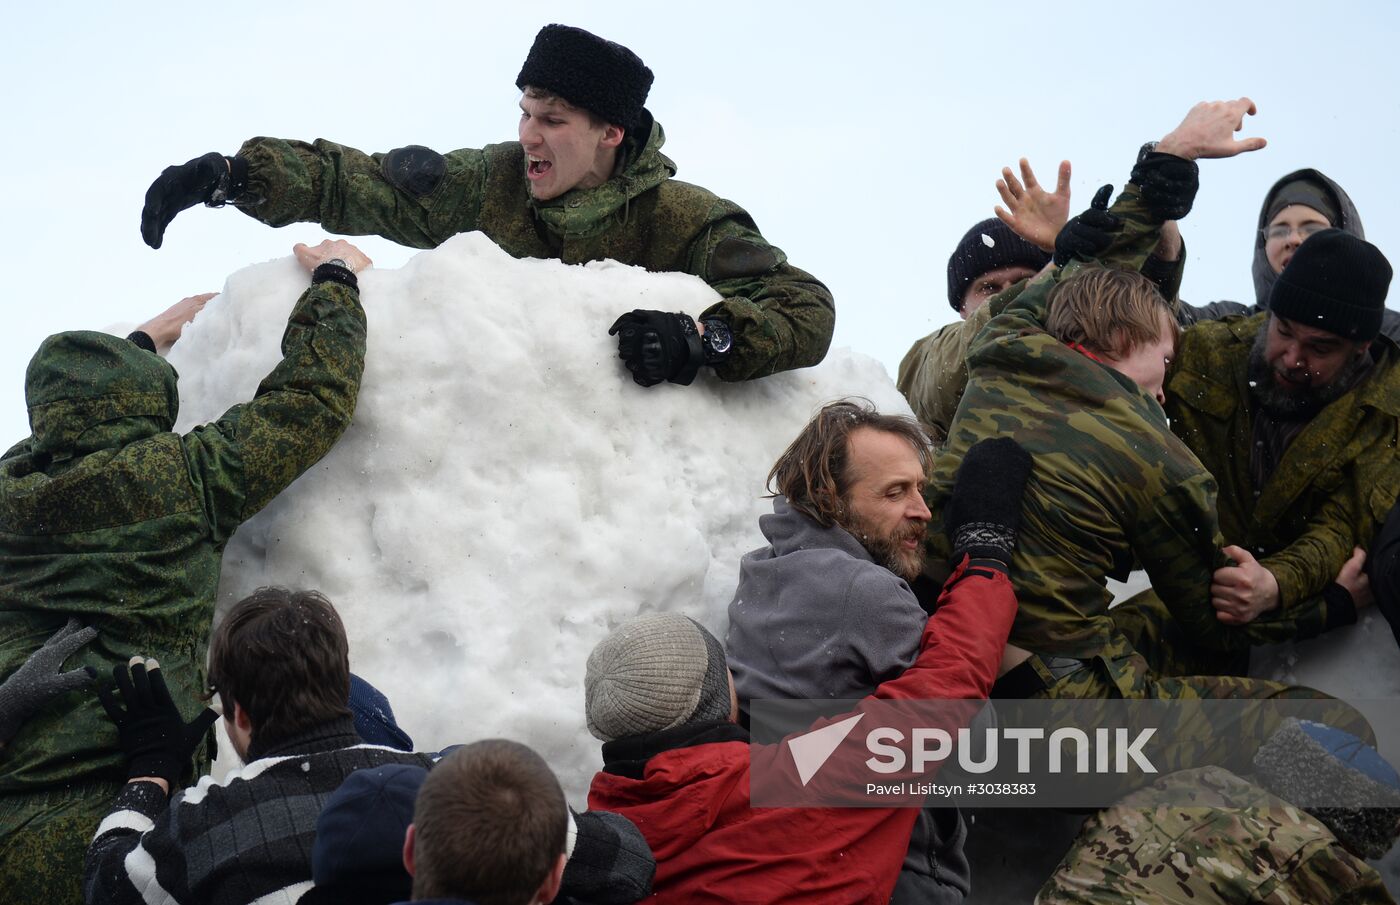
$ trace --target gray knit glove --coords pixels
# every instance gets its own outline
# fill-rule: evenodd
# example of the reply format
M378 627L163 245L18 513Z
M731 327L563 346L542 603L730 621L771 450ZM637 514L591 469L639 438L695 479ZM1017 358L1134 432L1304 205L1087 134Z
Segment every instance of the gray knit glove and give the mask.
M63 662L81 647L97 636L96 628L84 628L76 618L70 618L67 624L35 651L0 687L0 745L5 744L16 735L27 720L53 697L89 685L97 675L91 666L60 673Z

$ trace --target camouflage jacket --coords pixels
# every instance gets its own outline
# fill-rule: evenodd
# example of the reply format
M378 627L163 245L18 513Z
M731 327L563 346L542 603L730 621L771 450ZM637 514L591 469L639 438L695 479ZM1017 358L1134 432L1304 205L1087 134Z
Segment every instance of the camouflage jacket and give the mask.
M108 684L112 665L138 653L159 659L172 693L188 719L194 716L205 688L205 662L224 545L237 527L330 450L351 420L363 368L366 331L357 291L326 281L307 290L294 307L282 342L283 360L262 382L253 401L232 407L217 420L181 436L171 432L178 409L177 373L166 361L119 337L89 332L62 333L45 339L30 365L25 386L33 434L0 457L0 676L7 675L72 615L99 629L97 638L68 660L67 668L91 664ZM0 755L0 792L11 792L85 779L120 779L125 775L114 728L90 689L60 697L34 717Z
M1172 773L1086 820L1072 848L1036 897L1037 905L1241 905L1396 905L1377 871L1345 849L1319 820L1220 767L1210 767Z
M973 340L987 324L1024 290L1026 281L1011 286L972 312L966 319L946 325L915 343L900 362L896 385L936 445L943 443L968 381L967 354ZM1117 242L1105 252L1100 262L1106 266L1134 268L1141 266L1136 243ZM1181 255L1160 288L1164 295L1172 300L1177 297L1184 269L1185 253L1183 242ZM1151 241L1155 248L1157 235L1153 232Z
M915 343L901 361L898 369L897 386L936 445L943 443L967 382L966 355L972 340L991 319L993 313L1001 310L1026 286L1024 280L975 309L966 319L948 324Z
M376 234L403 245L430 249L461 232L480 230L513 257L555 258L573 264L608 258L654 271L681 271L703 278L722 298L700 315L725 320L735 335L731 354L715 371L724 380L743 380L819 363L827 352L834 327L834 302L825 285L787 262L784 252L765 241L751 217L739 206L696 186L672 179L677 166L661 153L665 133L649 116L636 133L646 139L627 143L616 176L597 188L573 190L558 198L538 203L530 197L523 150L517 141L439 154L416 145L373 156L323 139L310 143L259 137L245 143L238 154L249 161L249 187L238 204L245 213L272 226L313 220L332 232L355 235Z
M972 445L985 438L1012 436L1034 457L1034 468L1025 491L1021 526L1011 570L1020 606L1009 642L1036 653L1087 659L1104 652L1117 632L1107 612L1112 599L1104 578L1124 578L1137 562L1147 571L1156 593L1192 639L1208 650L1238 650L1254 640L1277 640L1300 630L1276 615L1240 628L1221 624L1209 602L1212 571L1225 564L1214 508L1216 482L1171 430L1161 407L1129 378L1065 345L1043 329L1049 293L1056 282L1086 265L1074 261L1057 274L1038 277L976 336L968 354L969 383L925 494L934 518L928 528L934 563L947 556L941 513L951 493L957 464ZM1125 220L1123 247L1142 246L1138 266L1155 244L1156 223L1131 211L1137 190L1130 185L1113 208Z
M1252 316L1198 324L1184 333L1166 385L1167 409L1174 430L1215 476L1220 488L1218 504L1221 529L1227 541L1250 549L1278 580L1283 608L1296 610L1315 605L1310 599L1335 577L1355 546L1367 546L1400 493L1400 352L1386 336L1378 336L1371 347L1375 362L1368 377L1313 418L1289 446L1275 472L1257 495L1250 472L1253 413L1248 386L1248 357L1256 335L1267 326L1267 312Z

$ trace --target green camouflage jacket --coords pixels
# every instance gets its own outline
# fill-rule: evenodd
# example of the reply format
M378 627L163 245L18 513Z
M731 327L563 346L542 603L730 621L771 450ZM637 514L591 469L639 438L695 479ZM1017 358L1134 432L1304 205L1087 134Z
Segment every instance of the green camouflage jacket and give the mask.
M973 338L1026 284L1023 280L977 308L967 318L946 325L915 343L900 362L897 378L897 386L936 445L943 443L967 381L966 354Z
M262 382L253 401L230 408L217 420L182 436L171 432L178 409L177 374L167 362L122 338L94 332L62 333L46 339L30 363L25 386L33 434L0 457L0 676L7 675L72 615L98 629L97 638L69 660L67 666L92 665L108 684L112 665L138 653L159 660L173 695L188 719L197 712L205 685L205 662L224 545L236 528L329 451L351 420L364 363L366 323L357 292L331 281L308 288L294 307L282 342L283 360ZM0 792L24 791L84 779L120 779L125 775L114 728L90 689L59 698L34 718L0 755Z
M788 264L784 252L765 241L751 217L740 207L696 186L672 179L677 166L661 153L665 133L649 116L636 132L646 140L631 142L615 177L594 189L577 189L543 203L530 198L523 151L518 141L440 154L418 146L372 155L321 139L311 144L259 137L245 143L238 154L249 161L249 185L239 204L244 213L272 226L313 220L332 232L355 235L376 234L403 245L430 249L461 232L480 230L513 257L555 258L573 264L608 258L654 271L682 271L705 279L723 298L700 315L725 319L736 339L730 355L715 371L724 380L743 380L819 363L827 352L834 327L834 302L827 288L814 277Z
M897 385L935 444L943 444L968 379L966 357L972 341L994 316L1002 311L1025 287L1025 281L1015 284L973 311L966 319L948 324L916 342L902 359L898 368ZM1104 253L1101 263L1113 267L1133 267L1138 253L1135 242L1132 247L1116 243ZM1162 283L1162 293L1176 300L1184 269L1185 253L1183 242L1182 252L1171 273Z
M1315 596L1337 573L1355 546L1366 546L1384 521L1400 488L1400 349L1383 334L1371 344L1375 362L1368 377L1317 415L1289 446L1277 469L1256 496L1250 473L1252 418L1247 371L1249 352L1258 332L1267 326L1268 313L1198 324L1185 331L1166 383L1167 409L1174 430L1213 474L1219 485L1218 508L1221 528L1226 541L1248 548L1277 579L1283 608L1295 612L1318 605Z
M1209 767L1172 773L1087 820L1074 845L1035 899L1036 905L1318 905L1396 905L1376 870L1346 850L1319 820L1222 768Z
M1208 651L1239 650L1254 640L1278 640L1300 630L1278 617L1260 619L1246 627L1230 627L1218 620L1208 598L1212 572L1224 563L1214 508L1215 482L1170 428L1161 407L1129 378L1065 345L1043 330L1048 296L1055 283L1086 265L1074 261L1058 273L1035 278L972 342L967 361L970 379L925 495L933 514L928 533L935 563L947 557L941 512L951 493L957 464L972 445L983 439L1010 435L1034 457L1034 468L1025 491L1021 526L1011 570L1020 606L1009 642L1039 654L1089 659L1105 651L1117 632L1107 612L1113 596L1104 584L1107 577L1124 578L1136 563L1146 570L1158 595L1189 636ZM1112 210L1125 220L1119 249L1143 246L1134 263L1139 267L1155 243L1157 224L1135 211L1136 187L1128 186Z

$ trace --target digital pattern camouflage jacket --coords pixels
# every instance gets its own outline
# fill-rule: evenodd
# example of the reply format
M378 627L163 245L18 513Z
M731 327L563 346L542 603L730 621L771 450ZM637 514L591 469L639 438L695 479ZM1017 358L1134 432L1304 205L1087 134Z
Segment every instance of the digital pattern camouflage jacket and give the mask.
M1267 326L1268 313L1196 324L1184 333L1166 383L1167 409L1174 430L1217 479L1219 521L1226 541L1249 549L1278 581L1281 605L1296 618L1311 618L1305 611L1321 606L1316 596L1336 575L1355 547L1368 545L1400 493L1400 349L1382 334L1370 346L1374 362L1368 376L1312 419L1290 444L1276 469L1256 495L1250 471L1253 414L1248 385L1248 357L1256 335Z
M557 198L539 203L530 197L522 145L511 142L441 154L416 145L373 156L323 139L308 143L261 137L245 142L238 154L249 162L248 189L238 202L244 213L272 226L313 220L332 232L355 235L376 234L408 247L433 248L460 232L480 230L513 257L555 258L571 264L609 259L659 272L680 271L703 278L722 298L700 315L725 320L734 334L733 350L715 372L724 380L744 380L819 363L826 354L834 327L834 302L825 285L789 264L783 251L767 243L746 211L702 188L672 179L677 166L660 152L665 134L647 113L634 141L629 136L616 174L600 187L572 190Z
M951 494L957 464L976 441L1001 436L1013 437L1036 462L1025 492L1021 526L1010 570L1020 606L1009 642L1039 654L1087 660L1122 648L1122 639L1107 612L1113 596L1103 583L1106 577L1124 578L1136 563L1147 572L1158 595L1191 640L1207 651L1234 651L1258 641L1292 637L1300 628L1276 616L1257 619L1247 627L1230 627L1218 620L1208 598L1212 571L1225 564L1215 514L1215 480L1171 431L1162 408L1132 380L1069 347L1043 330L1049 293L1055 284L1086 264L1073 261L1057 274L1034 279L973 341L968 358L970 380L925 495L934 517L929 526L932 563L947 558L941 513ZM1114 254L1141 246L1138 267L1155 246L1158 224L1140 210L1136 187L1129 184L1112 210L1125 220Z
M202 705L206 657L224 545L236 529L329 450L351 421L362 373L366 341L365 318L356 291L331 281L310 287L296 303L282 341L283 360L262 382L253 401L233 406L217 420L181 436L171 432L178 410L177 373L167 362L123 338L92 332L63 333L45 340L30 365L25 388L33 434L0 458L0 676L7 675L72 615L98 629L97 638L68 661L67 668L91 664L108 683L112 665L139 654L160 660L176 703L190 719ZM0 793L22 793L81 780L120 780L126 775L115 729L90 688L59 698L35 716L0 755Z

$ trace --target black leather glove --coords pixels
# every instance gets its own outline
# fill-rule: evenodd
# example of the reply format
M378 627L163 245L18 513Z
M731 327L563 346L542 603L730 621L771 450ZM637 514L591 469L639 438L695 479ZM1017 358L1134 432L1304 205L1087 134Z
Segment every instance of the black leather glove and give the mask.
M1183 219L1191 210L1199 185L1199 168L1196 162L1169 154L1153 151L1141 155L1130 176L1130 182L1140 187L1143 203L1156 218L1162 221Z
M125 709L121 707L110 689L99 686L98 695L109 717L117 727L120 745L128 760L127 778L149 776L159 777L174 785L185 772L196 748L219 715L207 707L190 723L185 723L169 692L159 667L155 662L133 658L131 665L119 664L113 668L113 679ZM148 671L147 663L153 664Z
M16 735L27 720L53 697L89 685L97 675L91 666L60 673L64 661L98 634L94 628L84 628L75 617L29 656L23 664L0 685L0 746Z
M147 190L141 220L142 239L151 247L158 249L162 243L165 229L178 213L200 203L212 206L220 206L236 199L246 184L247 162L241 158L229 158L216 152L211 152L182 164L166 168Z
M1109 246L1121 225L1121 220L1107 210L1113 191L1113 184L1106 184L1097 191L1087 210L1068 221L1056 236L1054 262L1056 266L1063 267L1072 260L1086 260L1099 257Z
M609 329L609 335L617 335L619 354L638 385L650 387L664 380L688 386L693 381L704 358L703 347L694 320L686 314L638 309L619 317Z
M945 510L945 530L952 544L952 562L955 567L967 555L973 559L994 560L1009 568L1021 515L1025 485L1032 468L1032 458L1018 443L1006 436L980 441L971 448L960 463L952 496Z

